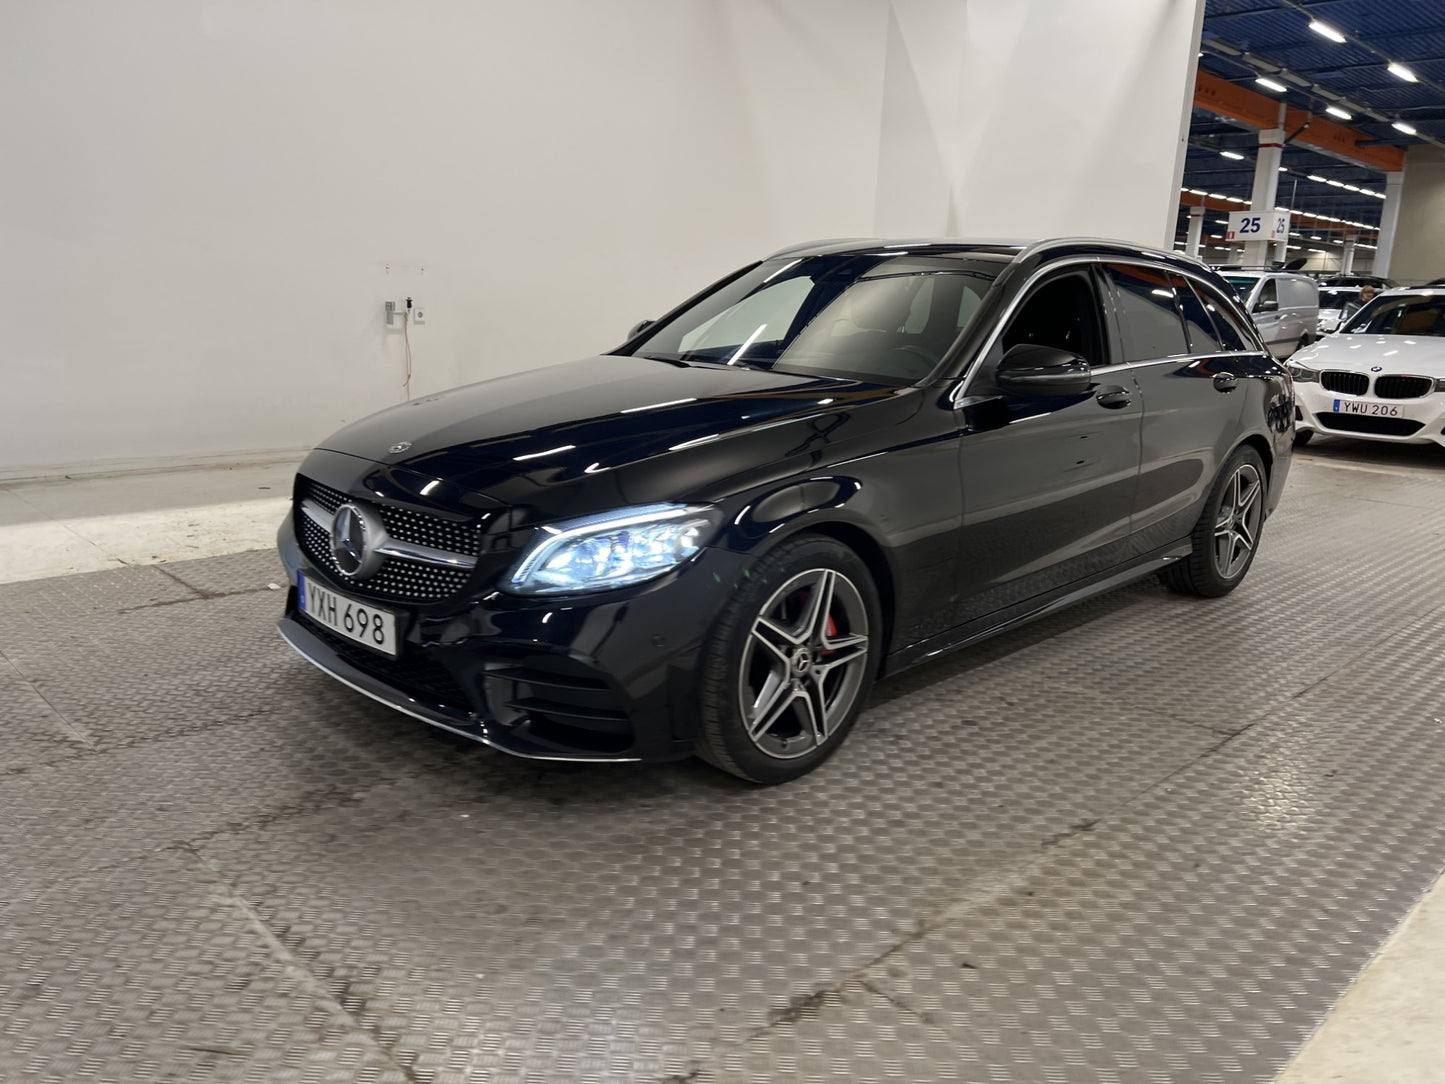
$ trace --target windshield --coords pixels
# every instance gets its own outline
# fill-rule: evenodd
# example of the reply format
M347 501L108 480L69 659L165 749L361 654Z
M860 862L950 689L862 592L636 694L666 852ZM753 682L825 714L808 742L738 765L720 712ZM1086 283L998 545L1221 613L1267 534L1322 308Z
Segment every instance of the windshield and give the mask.
M633 354L665 360L733 365L892 383L912 383L927 377L970 322L995 278L1010 261L1010 256L961 252L938 255L875 253L767 260L673 317L634 348Z
M1439 295L1410 295L1378 298L1360 310L1345 331L1352 334L1376 334L1430 336L1438 337L1445 336L1445 294Z
M1241 301L1247 303L1251 292L1258 280L1256 276L1224 275L1224 279L1234 290Z

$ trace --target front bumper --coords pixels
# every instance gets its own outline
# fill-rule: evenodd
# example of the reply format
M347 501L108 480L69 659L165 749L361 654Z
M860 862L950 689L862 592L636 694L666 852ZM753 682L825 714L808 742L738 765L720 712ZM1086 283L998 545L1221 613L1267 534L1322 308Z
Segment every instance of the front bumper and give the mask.
M1435 443L1445 447L1445 392L1435 392L1419 398L1396 400L1381 399L1372 395L1354 396L1324 389L1317 381L1304 382L1296 381L1297 429L1354 438L1399 443ZM1348 404L1360 404L1371 414L1346 413L1338 408Z
M494 591L455 606L380 604L398 615L401 653L395 660L326 630L297 609L297 572L353 598L356 594L310 562L298 546L289 516L277 538L291 587L279 631L289 645L312 664L353 689L415 718L515 755L537 759L580 761L656 761L685 757L693 751L698 657L704 637L741 577L745 558L726 550L704 550L680 570L638 587L572 598L521 598Z

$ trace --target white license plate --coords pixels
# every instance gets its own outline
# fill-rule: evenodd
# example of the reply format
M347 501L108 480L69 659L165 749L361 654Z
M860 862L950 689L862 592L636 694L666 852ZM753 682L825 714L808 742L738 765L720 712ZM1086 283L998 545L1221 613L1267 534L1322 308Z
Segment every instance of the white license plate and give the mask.
M1400 417L1404 413L1399 405L1373 402L1335 399L1333 401L1332 412L1344 414L1358 414L1383 417Z
M298 608L315 622L346 638L393 657L399 654L396 626L396 615L390 611L349 598L298 574Z

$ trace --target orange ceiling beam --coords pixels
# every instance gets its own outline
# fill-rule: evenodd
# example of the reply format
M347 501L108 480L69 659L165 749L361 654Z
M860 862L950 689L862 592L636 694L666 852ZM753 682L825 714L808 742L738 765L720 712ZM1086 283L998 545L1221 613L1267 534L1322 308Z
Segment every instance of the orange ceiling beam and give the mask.
M1370 168L1391 172L1403 170L1405 150L1401 147L1361 143L1361 133L1324 117L1289 107L1286 111L1283 128L1293 141L1349 160ZM1197 74L1194 102L1195 106L1257 128L1265 129L1279 126L1279 101L1200 70Z

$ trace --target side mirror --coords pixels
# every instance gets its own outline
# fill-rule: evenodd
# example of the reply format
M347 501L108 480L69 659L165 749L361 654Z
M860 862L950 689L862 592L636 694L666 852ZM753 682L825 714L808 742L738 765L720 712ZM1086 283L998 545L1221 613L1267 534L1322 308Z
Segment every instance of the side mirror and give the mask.
M654 323L655 321L651 319L643 319L633 326L627 334L627 341L631 340L639 335Z
M1253 311L1258 313L1275 312L1279 311L1279 301L1271 299L1269 300L1260 300L1253 306Z
M1092 382L1090 366L1085 359L1066 350L1035 344L1019 344L1010 348L1000 360L995 377L998 388L1008 393L1036 396L1070 396L1086 394Z

